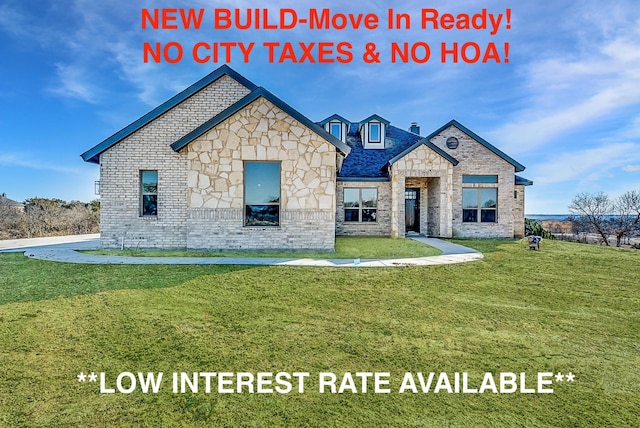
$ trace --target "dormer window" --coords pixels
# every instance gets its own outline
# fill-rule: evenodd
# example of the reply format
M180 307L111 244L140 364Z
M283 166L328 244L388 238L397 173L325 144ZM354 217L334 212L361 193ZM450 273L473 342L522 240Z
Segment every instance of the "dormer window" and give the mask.
M346 143L346 139L349 132L349 128L351 124L348 120L336 114L335 114L317 123L325 130L325 131L344 143Z
M364 149L386 149L385 137L387 128L391 122L375 114L359 122L359 132Z
M342 123L338 122L331 122L330 125L330 133L335 137L338 139L342 140L342 127L343 127Z
M378 143L381 141L380 138L380 123L372 122L370 123L369 124L369 142L372 143Z

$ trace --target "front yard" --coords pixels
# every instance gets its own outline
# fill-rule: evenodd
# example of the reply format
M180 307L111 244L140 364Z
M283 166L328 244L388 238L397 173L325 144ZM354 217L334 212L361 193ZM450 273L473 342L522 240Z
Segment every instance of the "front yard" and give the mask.
M586 426L634 426L640 422L640 252L544 240L541 251L529 251L524 241L461 241L485 253L482 261L456 265L378 269L204 266L85 266L30 260L19 254L0 254L0 425L7 426ZM553 382L553 394L516 394L397 393L405 372L467 372L477 388L484 372L525 372L533 383L538 372L574 373L575 382ZM310 372L304 393L273 394L172 393L172 372L282 372ZM392 393L375 394L371 385L367 393L319 394L317 375L321 372L390 372ZM79 373L104 372L110 389L121 372L164 372L165 383L158 393L101 394L99 383L78 382Z

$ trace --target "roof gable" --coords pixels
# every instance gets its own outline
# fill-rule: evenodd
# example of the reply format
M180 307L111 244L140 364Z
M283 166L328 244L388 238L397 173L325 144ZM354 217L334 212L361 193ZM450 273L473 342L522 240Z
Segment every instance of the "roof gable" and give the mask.
M389 160L389 165L392 165L419 147L424 145L451 163L455 166L460 162L435 145L425 138L420 140L413 145L402 152L396 156Z
M318 125L322 126L329 122L334 122L338 121L343 123L347 125L348 127L351 123L351 122L343 117L337 114L334 114L319 122L318 121Z
M211 73L185 89L127 126L106 139L81 155L84 161L95 163L99 163L99 155L105 151L159 117L171 109L225 75L229 76L245 87L250 90L254 90L258 87L247 79L226 65L223 65Z
M359 126L361 126L369 122L374 121L378 121L385 124L385 125L389 125L390 121L387 120L376 114L374 114L359 122Z
M453 119L430 134L425 138L430 141L433 138L451 126L453 126L457 128L501 158L515 167L515 172L520 172L524 170L524 166L500 150L464 126L454 119Z
M174 151L178 152L190 143L253 102L261 97L266 99L291 116L299 122L339 149L343 153L347 154L351 151L350 147L326 131L320 126L313 122L305 116L262 87L258 87L250 93L229 107L172 144L171 147Z

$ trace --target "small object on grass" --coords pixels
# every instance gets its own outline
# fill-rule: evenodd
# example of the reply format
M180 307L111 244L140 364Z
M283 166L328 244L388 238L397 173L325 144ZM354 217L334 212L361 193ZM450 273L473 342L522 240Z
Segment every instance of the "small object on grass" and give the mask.
M529 236L528 238L527 236L529 248L531 250L539 250L540 248L540 242L541 242L543 238L539 236Z

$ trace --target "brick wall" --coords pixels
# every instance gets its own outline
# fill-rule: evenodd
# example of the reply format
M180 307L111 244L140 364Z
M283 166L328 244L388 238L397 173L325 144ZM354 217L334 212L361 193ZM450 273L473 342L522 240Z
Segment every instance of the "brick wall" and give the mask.
M345 182L339 181L337 184L337 191L336 220L335 229L336 235L343 236L389 236L391 232L391 183L387 181L385 182ZM344 188L376 188L378 195L376 218L376 222L344 222Z
M431 139L433 143L459 161L458 165L453 168L452 204L453 210L453 236L476 238L483 238L498 237L513 238L515 233L515 221L514 217L516 214L514 197L515 175L515 167L507 162L454 126L453 125ZM462 192L462 188L487 187L498 187L498 210L496 223L462 223ZM498 184L462 184L462 175L498 175ZM455 149L449 149L446 144L446 140L452 136L458 138L459 146Z
M101 209L101 244L107 248L120 247L124 241L124 247L156 248L184 248L187 244L187 208L187 153L176 153L169 147L172 143L247 94L249 90L230 77L225 75L100 155ZM158 170L158 216L153 218L140 216L140 170Z

